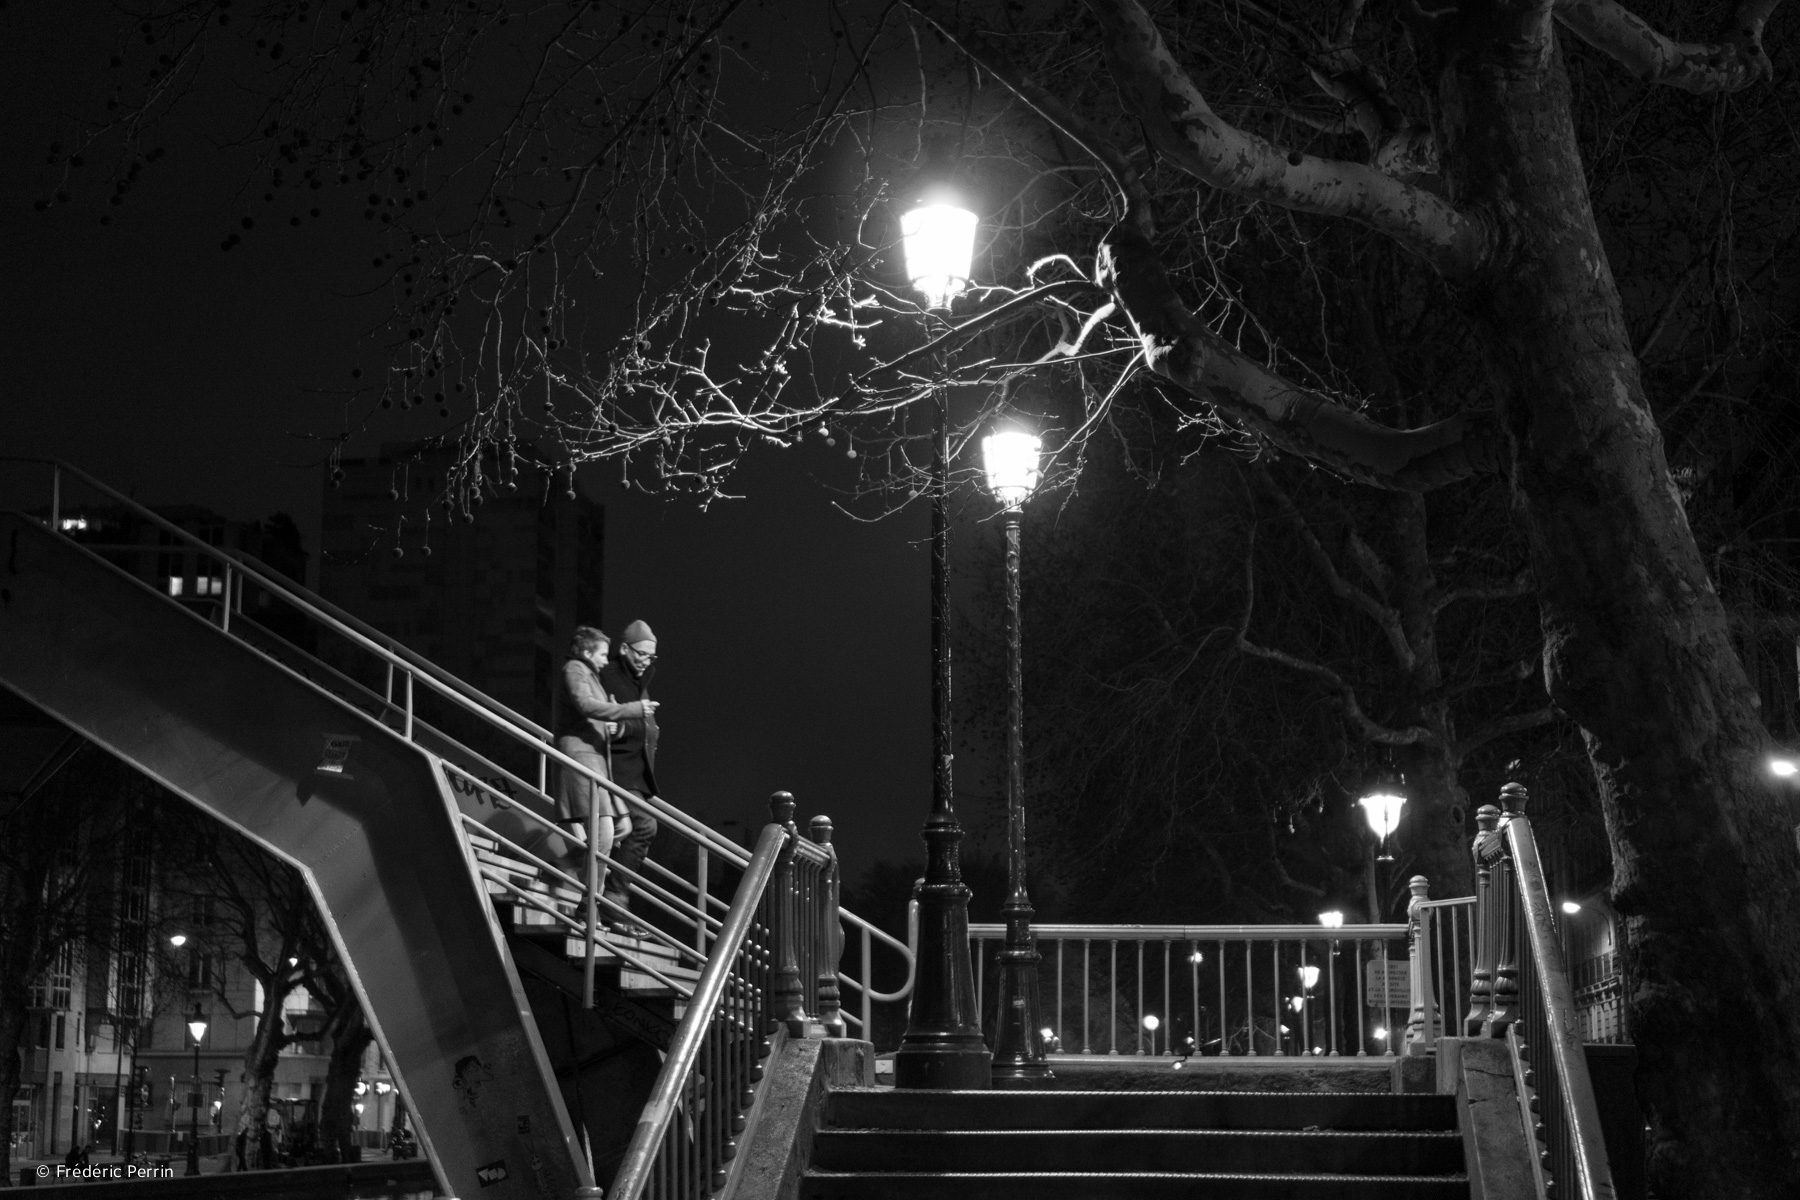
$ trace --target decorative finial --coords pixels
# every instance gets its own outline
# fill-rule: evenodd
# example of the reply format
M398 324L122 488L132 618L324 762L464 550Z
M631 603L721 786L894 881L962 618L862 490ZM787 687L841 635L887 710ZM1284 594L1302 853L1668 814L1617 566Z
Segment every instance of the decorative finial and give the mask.
M791 793L784 791L776 791L771 796L769 804L771 813L775 822L789 828L794 827L794 816L796 809L796 802Z
M832 822L827 815L821 814L813 816L809 824L809 832L810 840L819 845L830 845L833 831Z
M1491 805L1483 805L1477 811L1476 818L1479 834L1486 834L1494 832L1498 827L1501 811L1498 807Z
M1516 782L1509 782L1500 788L1500 797L1502 810L1507 816L1522 814L1529 799L1528 791L1524 785Z

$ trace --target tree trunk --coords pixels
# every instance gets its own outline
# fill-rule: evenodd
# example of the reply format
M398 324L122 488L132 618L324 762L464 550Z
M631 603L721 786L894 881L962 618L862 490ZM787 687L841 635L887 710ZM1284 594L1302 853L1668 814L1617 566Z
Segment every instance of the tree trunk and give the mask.
M1614 852L1613 902L1622 916L1630 1023L1640 1056L1638 1090L1650 1123L1651 1188L1665 1197L1789 1198L1800 1193L1800 1014L1792 1000L1800 994L1800 864L1788 819L1760 762L1766 742L1753 691L1735 655L1724 615L1672 483L1592 211L1571 121L1567 78L1546 31L1547 61L1532 61L1529 35L1511 42L1499 36L1467 58L1465 46L1439 46L1439 127L1447 179L1460 206L1481 206L1495 222L1496 261L1465 293L1498 381L1540 601L1550 693L1584 731Z
M335 1162L357 1161L360 1157L353 1134L356 1124L353 1106L364 1054L373 1039L373 1032L363 1014L359 1003L351 996L346 1015L333 1026L331 1051L323 1096L319 1112L319 1148Z
M20 1085L21 1069L21 1054L28 1019L22 1005L11 1004L12 997L9 993L4 999L9 1002L0 1005L0 1169L0 1187L11 1186L13 1180L10 1154L13 1137L13 1102ZM6 992L10 993L16 989L7 987Z
M1392 840L1395 847L1407 851L1394 866L1403 868L1407 877L1387 881L1384 898L1389 904L1389 919L1405 919L1394 915L1396 904L1403 914L1408 896L1407 878L1421 874L1429 880L1433 899L1473 895L1474 885L1469 833L1465 829L1469 795L1459 780L1459 764L1443 746L1420 745L1408 748L1396 758L1406 778L1408 804L1400 829Z
M265 983L265 999L252 1040L245 1053L241 1078L244 1090L237 1126L237 1132L247 1134L246 1157L253 1169L269 1169L278 1164L264 1160L260 1149L262 1131L265 1127L274 1075L285 1039L281 1007L287 992L277 993Z

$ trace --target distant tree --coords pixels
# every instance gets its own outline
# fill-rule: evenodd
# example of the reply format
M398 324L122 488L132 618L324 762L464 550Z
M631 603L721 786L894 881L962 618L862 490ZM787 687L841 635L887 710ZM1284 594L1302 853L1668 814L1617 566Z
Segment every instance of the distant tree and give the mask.
M299 872L204 812L184 806L179 830L170 841L181 870L169 894L205 905L211 916L207 927L194 933L196 950L214 957L221 964L202 985L211 988L216 1002L235 1019L255 1018L240 1074L244 1093L233 1131L245 1136L252 1165L268 1168L276 1164L262 1161L257 1141L266 1121L281 1051L298 1039L285 1018L284 1003L295 990L321 974L322 954L330 947L313 896ZM235 964L255 983L259 1007L246 1008L226 962Z
M75 734L66 734L16 794L0 795L0 1144L11 1154L13 1103L20 1087L22 1056L40 1037L58 1010L70 1009L76 973L105 991L88 995L87 1023L111 1023L115 1048L129 1045L139 1023L149 1017L155 923L147 902L154 885L150 833L161 822L158 790ZM9 1165L0 1184L11 1184Z

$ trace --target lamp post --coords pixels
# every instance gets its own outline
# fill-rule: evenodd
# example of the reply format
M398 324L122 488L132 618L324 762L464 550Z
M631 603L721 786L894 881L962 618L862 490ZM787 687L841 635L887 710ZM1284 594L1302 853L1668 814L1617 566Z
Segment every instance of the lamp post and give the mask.
M198 1126L200 1102L200 1054L201 1044L208 1028L208 1020L197 1001L186 1027L192 1036L194 1047L193 1088L189 1095L191 1114L190 1136L187 1155L186 1176L196 1176L200 1174L198 1147Z
M967 907L970 893L960 874L959 849L962 832L953 804L952 669L948 624L950 612L946 493L949 456L947 394L940 392L933 439L931 601L933 763L932 808L921 835L927 846L926 874L918 893L919 937L914 988L906 1029L895 1057L895 1085L904 1088L967 1089L988 1087L991 1056L982 1038L969 948ZM924 296L929 308L946 308L966 286L972 264L976 218L949 194L946 180L934 180L918 193L918 203L900 219L908 279Z
M1006 545L1005 570L1008 703L1006 774L1008 817L1008 896L1001 913L1007 929L999 961L998 1007L992 1072L995 1086L1033 1086L1051 1078L1044 1042L1039 1032L1038 967L1041 960L1030 924L1033 913L1026 885L1026 822L1023 781L1022 639L1020 613L1020 522L1022 505L1039 482L1041 439L1020 430L994 432L983 439L984 472L990 489L1002 506Z

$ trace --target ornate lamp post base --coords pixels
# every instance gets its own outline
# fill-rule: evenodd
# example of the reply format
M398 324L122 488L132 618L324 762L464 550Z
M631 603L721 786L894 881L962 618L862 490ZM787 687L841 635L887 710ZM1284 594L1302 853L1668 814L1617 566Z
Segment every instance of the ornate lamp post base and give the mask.
M969 943L967 908L970 892L961 880L958 849L962 833L956 818L936 813L927 821L923 836L928 848L928 874L918 890L919 930L915 984L907 1028L895 1057L895 1087L939 1089L984 1089L989 1086L991 1056L982 1036L975 1001Z
M1006 946L999 955L998 1010L992 1078L994 1088L1036 1088L1053 1079L1042 1035L1038 997L1038 967L1042 959L1029 926L1030 908L1015 913L1009 904Z

